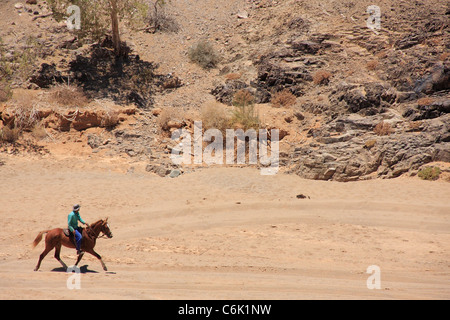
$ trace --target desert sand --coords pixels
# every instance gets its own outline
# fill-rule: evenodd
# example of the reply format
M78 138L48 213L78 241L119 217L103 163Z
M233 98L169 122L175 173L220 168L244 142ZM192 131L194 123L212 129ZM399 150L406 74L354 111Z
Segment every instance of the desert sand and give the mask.
M131 166L120 159L97 159L29 157L18 156L2 159L6 163L0 167L1 230L0 239L0 299L349 299L450 299L449 253L450 241L450 183L443 181L423 181L417 178L382 179L347 183L305 180L293 175L261 176L256 168L200 168L174 179L160 177L144 171L144 164L136 163ZM44 260L38 273L33 270L44 247L43 241L32 251L31 244L39 231L65 226L68 213L74 203L81 203L81 217L91 223L108 216L114 238L99 239L96 248L108 267L106 273L97 259L86 254L81 262L81 290L69 290L67 286L68 275L50 253ZM366 272L370 265L380 266L380 289L368 289L367 280L371 275ZM73 249L63 248L61 258L68 266L73 265L76 257ZM297 194L304 194L311 198L297 199Z

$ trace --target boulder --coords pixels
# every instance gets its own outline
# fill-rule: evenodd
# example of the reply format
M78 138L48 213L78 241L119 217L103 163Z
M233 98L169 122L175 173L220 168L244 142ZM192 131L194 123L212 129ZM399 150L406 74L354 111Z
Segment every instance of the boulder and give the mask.
M148 164L146 167L146 171L154 173L160 176L161 177L165 177L169 174L171 173L171 169L169 169L161 165L153 164Z

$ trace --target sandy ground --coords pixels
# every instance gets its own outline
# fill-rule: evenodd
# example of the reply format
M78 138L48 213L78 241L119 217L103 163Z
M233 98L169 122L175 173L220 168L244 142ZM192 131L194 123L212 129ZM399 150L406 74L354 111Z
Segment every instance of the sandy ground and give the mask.
M446 182L430 182L409 178L344 183L312 181L289 175L261 176L255 168L212 168L197 170L174 179L159 177L146 172L138 162L132 168L119 159L83 160L68 157L63 159L14 157L5 159L6 164L0 167L0 220L2 227L0 238L0 299L450 299L450 220L450 184ZM96 248L108 267L108 272L103 271L98 260L87 255L82 259L81 290L67 289L68 276L50 253L42 263L40 271L32 271L43 248L42 242L33 251L30 245L39 231L64 226L72 204L77 202L82 204L81 216L90 223L108 216L114 237L110 239L99 239ZM373 264L380 267L381 289L368 290L366 269ZM63 247L62 258L69 266L75 262L75 251ZM307 194L311 199L297 199L296 194Z

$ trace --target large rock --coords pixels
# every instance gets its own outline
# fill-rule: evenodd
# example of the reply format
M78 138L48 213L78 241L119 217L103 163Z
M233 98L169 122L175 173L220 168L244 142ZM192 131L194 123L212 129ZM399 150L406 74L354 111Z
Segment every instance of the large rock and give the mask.
M338 85L331 98L333 103L343 103L342 107L348 110L348 112L357 113L367 116L385 112L390 105L390 104L394 102L396 98L396 93L387 85L375 82L376 83L365 83L361 85L342 83Z
M245 82L238 80L230 80L228 81L227 81L223 84L216 86L211 92L212 95L215 96L216 100L224 104L228 105L232 105L233 98L236 92L242 89L244 89L248 88L248 86Z
M304 178L322 180L352 181L377 177L386 178L394 178L406 173L414 173L424 164L434 161L441 161L450 162L450 115L426 121L422 126L420 132L406 132L399 129L391 135L383 136L376 136L371 128L380 120L380 115L368 117L363 117L356 115L348 115L339 117L315 132L313 136L317 142L309 145L295 148L291 161L291 167L289 172L297 174ZM406 125L397 115L383 120L392 123L393 128L397 125L401 128Z
M449 64L445 64L440 62L433 66L430 72L423 77L417 80L414 90L417 93L423 93L430 94L437 91L446 90L450 89L450 68Z
M148 164L146 167L146 171L149 172L155 173L161 177L165 177L170 174L172 170L161 165L155 164Z
M403 116L407 118L412 121L437 118L446 114L450 113L450 99L430 99L430 103L415 106L409 108L404 112Z

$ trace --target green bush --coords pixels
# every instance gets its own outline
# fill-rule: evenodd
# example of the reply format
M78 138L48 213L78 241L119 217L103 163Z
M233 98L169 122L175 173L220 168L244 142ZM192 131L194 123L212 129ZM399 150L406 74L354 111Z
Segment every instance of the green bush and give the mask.
M431 181L436 180L438 179L441 172L440 168L436 167L426 167L422 169L418 172L419 179L420 178L424 180L429 180Z
M235 129L241 128L245 131L249 129L253 129L258 130L260 126L260 120L254 106L254 98L252 94L246 90L239 90L234 96L233 102L234 108L231 121Z
M188 52L188 56L191 61L198 64L205 69L210 69L216 67L220 60L220 58L218 54L213 47L210 42L204 40L199 42L190 48Z

